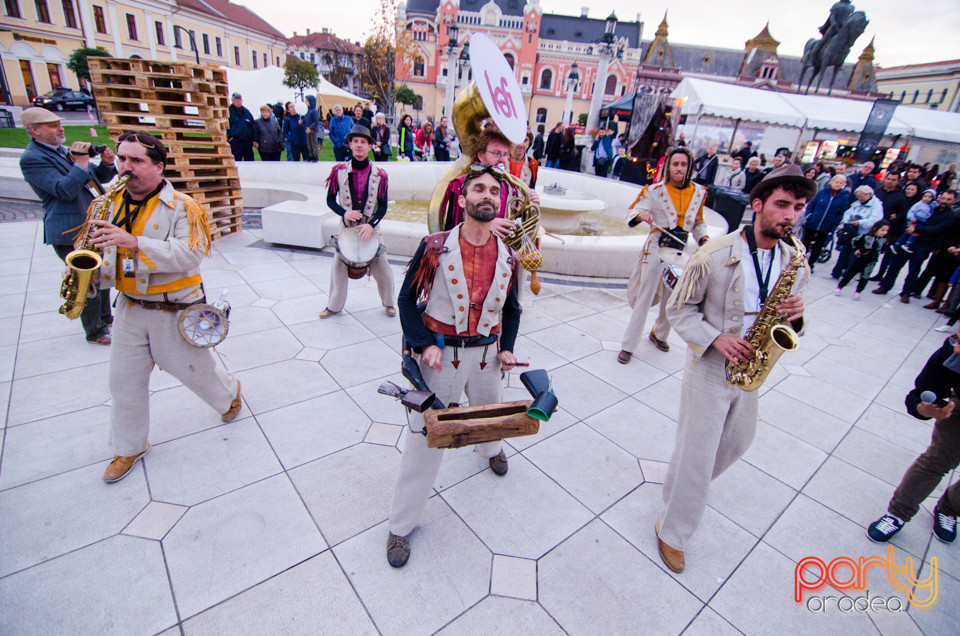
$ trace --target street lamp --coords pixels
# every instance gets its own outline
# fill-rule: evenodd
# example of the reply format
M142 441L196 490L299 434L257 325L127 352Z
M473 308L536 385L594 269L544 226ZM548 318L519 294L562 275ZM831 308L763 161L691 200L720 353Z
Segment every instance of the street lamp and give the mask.
M605 21L604 36L598 41L597 52L600 54L587 123L587 130L591 130L597 127L599 123L599 117L609 64L614 57L619 57L622 53L622 46L616 42L615 33L618 21L615 13L611 13Z
M176 33L178 29L186 33L189 39L194 52L195 52L197 66L200 64L199 55L199 50L196 43L195 37L191 31L182 26L174 24L173 27L174 33Z
M454 101L455 83L455 71L457 67L457 59L455 55L458 43L459 28L454 17L454 21L449 25L447 30L448 34L447 63L447 82L445 100L444 115L451 116Z
M572 118L572 105L573 95L579 88L580 79L577 62L575 60L572 65L569 73L566 79L567 96L562 120L565 126L570 125Z

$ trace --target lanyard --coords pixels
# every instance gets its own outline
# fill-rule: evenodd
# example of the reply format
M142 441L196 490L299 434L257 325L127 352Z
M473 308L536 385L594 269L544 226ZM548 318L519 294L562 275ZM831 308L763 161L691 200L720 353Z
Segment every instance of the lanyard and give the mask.
M763 305L767 299L769 288L769 283L772 270L773 261L775 257L775 251L771 249L771 256L765 277L763 276L758 256L758 251L754 231L754 227L751 225L744 228L749 250L752 257L759 288L760 298L760 304Z
M161 180L161 182L156 189L143 199L139 201L132 200L129 195L128 191L125 190L122 197L122 203L112 222L113 224L123 228L127 233L132 233L132 227L140 212L147 202L159 193L165 184L165 180ZM133 204L133 208L131 211L131 204Z

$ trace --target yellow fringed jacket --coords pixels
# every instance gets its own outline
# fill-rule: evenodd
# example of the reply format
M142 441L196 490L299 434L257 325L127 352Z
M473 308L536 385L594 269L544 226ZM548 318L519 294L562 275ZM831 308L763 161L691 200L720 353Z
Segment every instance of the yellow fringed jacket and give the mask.
M148 201L132 226L132 233L138 237L138 249L134 251L113 247L106 248L100 274L100 287L113 287L130 296L146 300L172 302L192 302L200 299L202 295L199 265L210 249L210 237L206 210L191 197L177 192L168 181L157 196ZM135 269L135 277L123 277L122 262L123 258L132 258ZM118 193L111 205L111 221L122 201L122 193Z

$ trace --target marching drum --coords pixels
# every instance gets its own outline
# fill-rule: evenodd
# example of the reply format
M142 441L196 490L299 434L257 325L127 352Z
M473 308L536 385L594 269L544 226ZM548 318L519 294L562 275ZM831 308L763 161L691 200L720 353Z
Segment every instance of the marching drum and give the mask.
M372 236L364 242L359 235L360 230L359 226L344 227L338 236L331 241L336 250L337 256L347 267L349 279L358 279L366 275L369 266L384 250L382 239L378 233L374 232Z

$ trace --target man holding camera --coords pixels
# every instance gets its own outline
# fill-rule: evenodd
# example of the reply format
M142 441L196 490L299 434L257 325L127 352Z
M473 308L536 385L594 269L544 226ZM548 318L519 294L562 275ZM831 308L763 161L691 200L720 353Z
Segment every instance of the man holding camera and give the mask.
M684 250L687 235L692 232L698 245L702 245L708 238L706 224L703 219L703 207L707 189L691 181L694 168L693 152L684 147L669 149L664 161L666 174L663 180L645 187L627 212L626 222L631 228L644 221L652 227L628 284L628 301L633 310L618 356L618 362L628 364L644 330L647 314L659 297L660 311L649 338L660 351L669 351L667 340L670 328L666 315L666 306L671 289L664 287L663 274L670 265L660 258L661 247L677 252ZM664 228L668 229L669 235L662 232Z
M92 145L87 142L75 142L68 148L64 146L65 136L60 117L41 107L26 108L22 114L22 121L31 139L20 159L20 165L24 178L41 200L44 213L44 243L51 245L62 260L74 249L74 244L83 228L89 204L104 191L102 184L111 180L116 174L114 152L107 147L103 147L100 164L90 163ZM111 345L111 335L108 326L114 321L111 314L109 289L101 289L95 299L88 299L80 316L87 340L94 344Z

